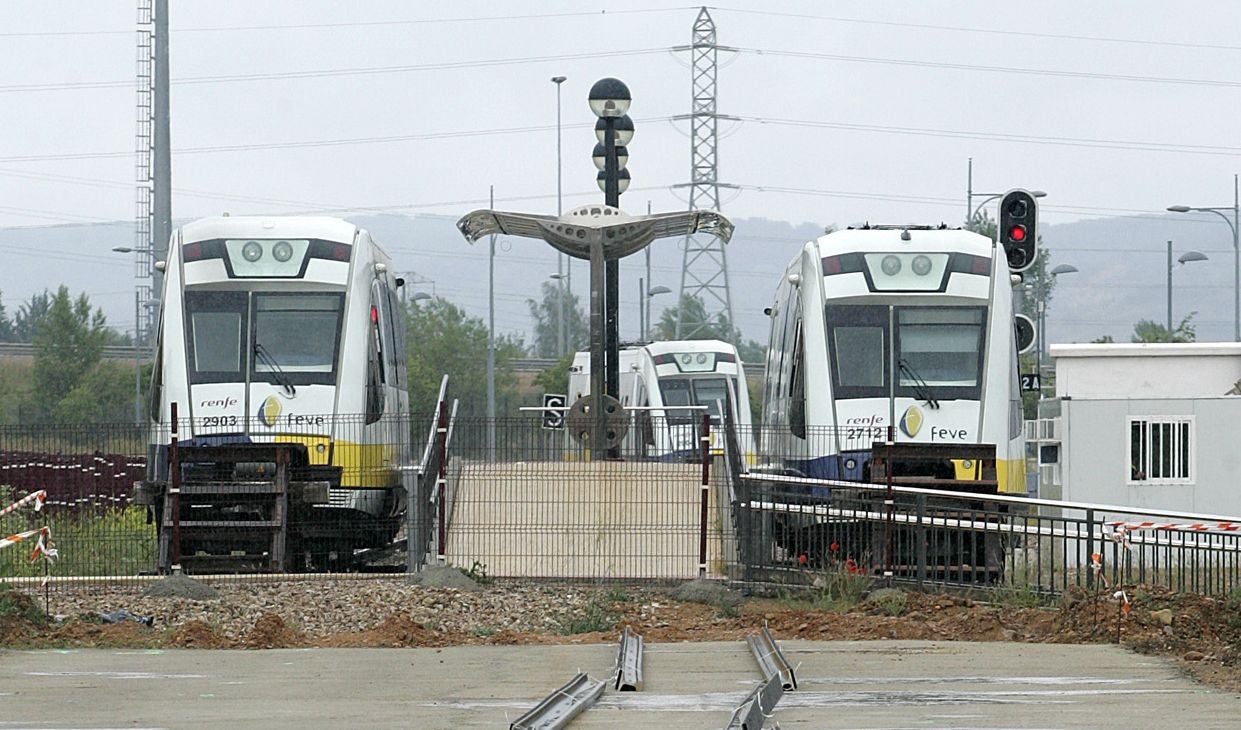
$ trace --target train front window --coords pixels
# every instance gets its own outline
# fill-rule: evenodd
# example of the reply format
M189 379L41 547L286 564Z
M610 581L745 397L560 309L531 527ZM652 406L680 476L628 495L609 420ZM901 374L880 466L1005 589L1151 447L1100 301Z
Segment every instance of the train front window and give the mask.
M667 416L670 423L691 423L699 421L704 412L701 408L693 409L672 407L679 406L705 406L707 410L714 420L718 421L719 413L718 403L728 397L727 382L724 378L660 378L659 385L664 405L668 407Z
M186 310L186 342L190 382L195 383L242 382L248 359L243 343L247 341L247 295L244 291L187 291L184 299Z
M934 398L956 398L976 399L980 390L983 355L985 309L981 307L902 307L896 309L898 359L900 376L898 380L901 395L909 395L919 388L929 388Z
M254 359L253 379L275 382L282 373L295 384L333 384L338 354L343 304L343 295L332 293L298 294L255 293L253 305L254 312L253 337L255 349L261 348L265 356Z
M896 395L920 399L933 398L938 400L977 399L980 395L985 336L986 308L871 305L829 305L825 310L834 393L837 399L885 398L891 395L889 370L896 367ZM894 321L896 330L894 338L889 333ZM890 351L894 339L896 346L895 358Z
M887 382L889 307L881 305L831 305L826 308L829 353L835 396L841 399L885 397L889 394Z

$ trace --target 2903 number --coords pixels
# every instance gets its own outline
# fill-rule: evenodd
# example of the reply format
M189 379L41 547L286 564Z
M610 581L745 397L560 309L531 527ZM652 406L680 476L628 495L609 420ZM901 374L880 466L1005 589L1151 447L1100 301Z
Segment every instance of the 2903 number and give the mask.
M221 415L219 416L206 416L202 418L202 427L229 427L238 425L238 418L234 415Z

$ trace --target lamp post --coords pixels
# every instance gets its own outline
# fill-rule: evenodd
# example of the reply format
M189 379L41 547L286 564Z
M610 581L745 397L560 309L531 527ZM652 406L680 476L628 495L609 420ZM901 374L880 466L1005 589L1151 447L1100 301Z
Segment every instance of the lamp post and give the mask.
M1167 327L1166 334L1167 342L1172 342L1172 273L1173 269L1172 248L1173 243L1170 239L1167 243ZM1183 265L1189 262L1209 260L1207 256L1197 251L1188 251L1178 257L1177 262Z
M559 290L559 310L558 346L557 355L562 357L566 354L567 328L564 318L564 289L571 286L571 260L566 263L564 253L557 252L557 279ZM561 87L567 77L559 75L550 79L556 86L556 153L557 175L557 216L562 215L562 168L561 145Z
M972 222L985 205L989 202L1003 197L1006 193L975 193L971 191L968 195L968 200L971 207L969 217L967 222ZM1030 193L1036 198L1042 198L1048 194L1041 190L1034 190ZM984 197L975 208L972 205L973 199L980 196Z
M566 314L565 305L564 273L559 272L549 275L550 279L557 281L558 289L557 342L557 357L563 357L566 353L566 338L567 326L565 318ZM563 254L558 252L558 263Z
M1045 319L1047 290L1045 286L1043 296L1039 297L1037 305L1038 324L1036 372L1039 384L1039 396L1042 397L1042 385L1041 370L1045 352ZM1053 278L1063 274L1074 273L1079 271L1076 267L1070 264L1058 264L1046 273Z
M599 118L595 128L598 142L591 157L599 171L597 180L605 195L605 205L620 208L619 197L629 185L629 174L625 167L628 160L627 145L633 134L633 123L626 115L631 103L631 96L628 87L618 79L608 77L598 80L591 88L588 97L589 108ZM605 386L607 394L616 397L619 392L619 343L618 328L619 290L619 259L608 258L605 267L604 316ZM592 371L599 366L592 362Z
M651 304L651 300L655 295L670 293L671 289L665 286L657 285L648 289L645 294L643 305L645 310L645 323L643 331L643 340L649 340L649 332L651 320L651 315L650 310Z
M1215 207L1195 207L1180 205L1168 206L1167 211L1180 213L1191 212L1209 212L1220 216L1228 225L1232 234L1234 251L1234 341L1241 342L1241 234L1241 198L1238 194L1238 176L1234 173L1234 204L1230 207L1223 206ZM1233 213L1231 221L1224 212L1229 210Z

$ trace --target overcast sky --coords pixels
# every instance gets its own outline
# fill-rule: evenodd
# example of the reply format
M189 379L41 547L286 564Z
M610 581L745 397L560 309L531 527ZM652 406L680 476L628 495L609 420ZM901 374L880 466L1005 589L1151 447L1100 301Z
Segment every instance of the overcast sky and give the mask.
M723 208L729 215L842 225L859 222L959 223L966 215L967 161L973 159L974 189L987 193L1018 186L1044 190L1043 221L1055 223L1103 216L1160 214L1168 204L1231 205L1241 143L1235 130L1241 110L1241 4L1199 1L1167 2L783 2L736 0L712 8L720 44L737 49L719 58L719 112L740 118L720 123L719 180L739 187L724 191ZM171 19L174 218L246 213L382 211L453 218L483 205L493 184L499 208L551 213L556 209L556 88L549 77L564 74L562 104L564 208L599 200L589 155L594 141L586 92L598 77L619 76L632 90L636 135L630 146L632 186L622 205L632 211L683 209L690 168L688 127L672 118L691 111L689 55L670 50L689 41L698 6L652 1L476 2L172 0ZM0 3L0 227L133 219L134 212L135 0ZM104 250L76 252L103 274L93 299L123 303L132 296L132 262ZM10 304L57 282L7 281L0 266L0 290Z

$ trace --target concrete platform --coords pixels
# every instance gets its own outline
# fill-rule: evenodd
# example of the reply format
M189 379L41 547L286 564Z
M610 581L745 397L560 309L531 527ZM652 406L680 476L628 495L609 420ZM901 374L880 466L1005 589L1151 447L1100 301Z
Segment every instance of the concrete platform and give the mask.
M579 670L601 679L610 676L615 645L544 647L458 647L442 649L219 651L0 651L0 727L5 730L135 728L421 728L503 728ZM1083 646L920 642L796 642L780 645L797 670L800 688L782 698L772 718L783 728L980 728L1236 727L1239 697L1197 686L1166 663L1106 645ZM574 721L571 728L722 728L759 673L743 642L648 645L644 692L619 694L609 689L596 705Z

